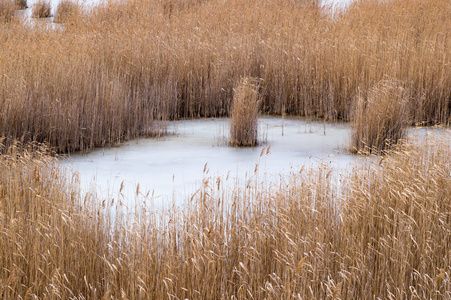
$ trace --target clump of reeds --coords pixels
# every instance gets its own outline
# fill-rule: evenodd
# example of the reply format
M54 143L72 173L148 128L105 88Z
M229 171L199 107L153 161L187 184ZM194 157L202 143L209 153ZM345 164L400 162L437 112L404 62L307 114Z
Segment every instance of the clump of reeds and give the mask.
M0 22L4 22L5 23L10 22L12 18L14 15L14 2L13 4L12 0L0 0Z
M356 106L352 122L351 145L351 152L381 153L391 148L406 136L406 129L409 123L408 92L400 83L392 80L385 80L371 88L365 96L359 95L356 98Z
M14 0L14 2L16 9L22 10L28 8L27 4L27 0Z
M40 0L34 4L33 8L32 17L35 18L47 18L51 17L51 9L50 2L49 2L45 0Z
M170 17L173 15L171 14L192 8L201 4L206 1L202 0L166 0L162 1L163 10L164 14Z
M257 84L247 77L242 79L238 87L235 89L234 94L231 112L230 131L230 146L247 147L255 146L257 143L257 123L260 103L258 97Z
M63 0L58 4L54 18L53 22L58 23L64 23L68 21L72 18L76 18L80 13L81 11L79 5L72 0Z

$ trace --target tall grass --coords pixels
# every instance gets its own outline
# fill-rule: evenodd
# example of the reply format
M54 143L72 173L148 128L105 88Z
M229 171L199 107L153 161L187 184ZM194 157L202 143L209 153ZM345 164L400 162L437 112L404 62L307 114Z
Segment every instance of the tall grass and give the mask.
M229 186L225 178L205 178L199 191L187 199L185 208L153 212L141 199L129 210L120 206L121 196L110 199L98 199L92 192L82 197L75 186L77 174L65 174L44 151L18 152L13 147L0 157L0 270L2 279L0 294L3 299L19 298L154 299L318 299L322 298L353 299L379 298L384 299L445 299L451 297L451 233L451 164L450 140L430 140L420 146L406 145L380 160L357 165L345 175L325 165L309 170L302 168L285 177L278 186L267 186L252 178L243 186Z
M55 159L48 155L48 150L35 145L33 150L23 152L20 145L13 145L7 150L7 154L0 156L0 278L0 299L63 298L84 296L93 299L96 293L90 289L90 285L97 286L98 272L102 272L103 259L97 255L107 252L108 233L104 231L108 229L108 219L102 219L102 211L99 210L100 206L91 201L88 194L85 199L81 199L77 189L71 186L72 181L76 181L77 175L73 173L72 178L67 178Z
M257 85L248 78L243 78L234 93L234 95L231 112L230 145L233 146L245 147L254 146L257 144L257 138L258 116L260 103L258 97Z
M24 141L46 141L62 152L88 148L121 141L150 131L152 120L229 115L235 84L243 77L259 78L263 112L278 114L287 113L336 120L350 120L354 100L359 92L366 93L385 77L401 82L409 92L409 123L450 123L451 78L449 50L451 46L449 17L451 9L447 0L424 0L359 1L332 15L327 10L289 1L182 1L168 14L165 9L166 2L131 0L123 3L113 2L100 5L85 15L57 30L37 25L33 30L20 24L0 25L0 69L4 71L0 79L0 134L11 140L23 137Z

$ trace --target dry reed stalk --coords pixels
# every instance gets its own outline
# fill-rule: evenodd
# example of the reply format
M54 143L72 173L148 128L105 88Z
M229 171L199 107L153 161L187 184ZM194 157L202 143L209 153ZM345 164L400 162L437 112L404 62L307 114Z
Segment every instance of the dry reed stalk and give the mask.
M77 18L81 12L79 5L71 0L64 0L60 2L59 1L53 21L56 23L64 23L69 21L74 18Z
M242 79L239 85L234 92L233 102L231 111L230 132L230 146L247 147L251 147L257 145L257 132L259 107L260 105L258 98L257 85L250 79L246 77Z
M356 107L352 123L351 150L353 152L381 153L391 148L398 143L398 141L404 139L406 134L406 130L409 123L408 92L401 84L386 79L378 84L369 91L366 97L358 96L356 100Z
M40 0L34 4L33 8L32 17L35 18L47 18L51 17L51 11L50 2L49 2L45 0Z

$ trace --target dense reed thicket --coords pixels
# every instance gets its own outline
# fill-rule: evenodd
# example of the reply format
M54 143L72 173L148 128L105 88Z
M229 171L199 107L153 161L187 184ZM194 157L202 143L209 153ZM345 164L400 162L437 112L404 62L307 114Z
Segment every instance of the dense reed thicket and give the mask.
M423 0L359 1L334 14L310 2L233 0L227 1L155 1L131 0L121 3L114 1L95 8L56 30L37 24L32 30L17 20L0 25L0 134L11 140L22 137L24 141L45 141L62 152L119 142L138 135L155 132L151 125L153 120L229 115L234 88L242 77L252 77L261 79L262 108L264 112L278 114L283 113L348 120L358 91L366 92L386 78L396 80L408 91L409 123L449 123L451 88L451 28L451 7L448 0Z
M97 299L333 299L449 299L451 295L451 142L449 138L418 146L409 145L377 161L357 165L346 175L325 165L310 170L303 168L284 178L279 186L267 186L253 177L243 186L229 186L224 178L205 178L199 191L186 200L186 206L179 210L153 211L146 206L152 201L138 196L136 206L128 209L120 205L122 197L101 200L88 193L84 198L73 185L77 175L65 174L43 150L30 152L9 149L0 159L0 298Z

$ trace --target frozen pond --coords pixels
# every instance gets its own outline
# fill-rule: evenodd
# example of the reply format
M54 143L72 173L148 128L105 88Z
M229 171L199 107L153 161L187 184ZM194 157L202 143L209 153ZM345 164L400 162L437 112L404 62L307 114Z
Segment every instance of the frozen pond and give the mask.
M169 122L169 134L159 139L139 139L124 144L117 148L99 149L87 155L75 154L61 162L79 172L82 186L86 192L94 188L103 196L117 197L121 185L123 185L122 193L126 199L134 199L138 182L140 192L144 194L148 192L159 202L163 203L173 200L180 200L194 192L202 185L202 178L219 176L240 183L252 176L257 175L268 184L277 183L281 174L287 174L291 171L325 162L337 168L343 168L349 163L355 160L356 156L351 155L346 151L349 135L349 125L341 123L337 124L327 124L296 119L283 119L279 117L264 117L259 120L259 129L260 145L252 148L230 148L227 143L229 132L229 119L206 119Z
M80 182L84 191L94 191L101 197L123 198L128 203L132 203L136 197L138 184L139 195L150 193L148 197L158 206L175 201L179 203L202 186L202 180L207 177L227 179L230 185L239 185L254 177L267 185L278 184L281 177L292 172L297 172L302 168L309 168L322 163L332 167L336 170L348 169L349 164L359 159L364 160L368 158L351 155L347 150L350 134L349 123L341 123L331 124L319 122L309 122L303 119L272 117L261 117L259 121L259 135L260 145L252 148L230 148L227 143L229 132L229 119L208 119L173 121L168 124L169 135L156 139L137 139L124 144L116 148L97 149L86 155L76 154L60 161L64 165L80 174ZM428 133L435 130L430 128L411 128L409 132L409 137L423 138ZM441 129L438 133L448 135L450 131Z
M16 13L19 16L32 23L37 22L46 22L51 24L53 21L53 17L42 19L31 18L34 5L40 0L27 0L27 4L28 8L24 10L17 10ZM78 4L85 9L89 9L101 3L105 2L105 0L72 0L73 2ZM50 4L51 11L51 15L54 16L56 12L57 7L61 0L47 0Z
M17 14L33 23L37 21L37 19L31 18L33 6L39 1L37 0L27 0L27 4L28 8L24 10L20 10L16 11ZM343 8L345 7L354 0L322 0L322 6L332 6L338 8ZM108 0L73 0L74 2L79 4L86 9L91 8L99 4L106 2ZM62 0L46 0L50 3L52 16L54 16L58 5ZM52 23L53 17L49 18L40 20L41 22L45 22Z

